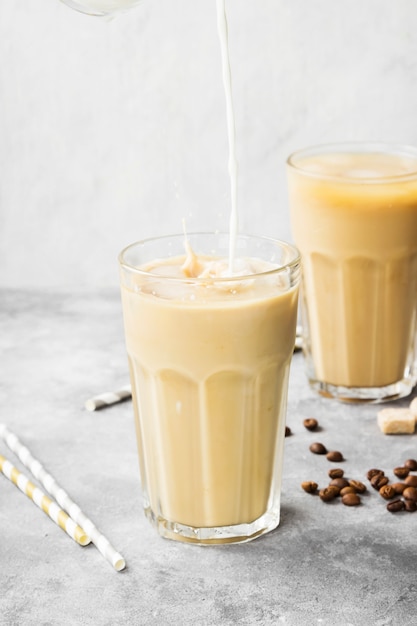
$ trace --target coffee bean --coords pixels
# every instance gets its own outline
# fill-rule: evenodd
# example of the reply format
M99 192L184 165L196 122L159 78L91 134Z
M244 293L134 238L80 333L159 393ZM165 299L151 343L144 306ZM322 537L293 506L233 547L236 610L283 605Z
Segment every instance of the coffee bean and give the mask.
M411 512L415 512L417 509L417 502L416 502L412 500L406 500L404 504L405 504L405 510Z
M349 481L342 477L338 478L335 478L331 480L330 485L338 487L340 489L342 489L349 486Z
M404 467L406 467L411 471L417 471L417 460L413 459L409 459L404 463Z
M393 498L396 494L395 489L391 486L393 485L385 484L387 485L383 485L379 490L379 493L384 499L389 500Z
M305 481L301 483L301 485L302 489L308 493L314 493L317 491L318 485L318 484L312 481Z
M329 486L320 490L319 493L320 498L325 502L329 502L335 499L339 494L339 488L338 488L334 486Z
M401 482L396 482L398 483L392 483L392 486L396 493L397 494L401 495L407 486L406 484Z
M285 428L285 437L291 436L292 434L292 433L291 429L287 426Z
M415 487L417 487L417 475L409 475L404 479L404 483L408 486Z
M393 472L397 477L402 479L408 476L410 470L406 467L398 467L394 468Z
M390 512L394 513L399 512L404 510L405 506L405 504L403 500L398 499L388 503L386 509Z
M317 429L318 425L318 421L314 418L308 418L303 421L303 426L304 424L305 428L309 430L309 431L313 431Z
M329 469L328 472L328 476L332 479L336 478L340 478L344 476L344 470L340 468L336 468L332 469Z
M377 474L373 476L371 480L371 484L373 488L379 491L380 488L385 485L388 484L389 480L385 475L381 474Z
M331 451L327 453L326 457L329 461L334 462L340 462L344 461L344 459L342 453L338 451Z
M371 481L372 478L376 475L381 474L379 475L384 475L384 473L382 470L374 468L375 469L370 469L367 473L367 478Z
M314 442L316 443L312 443L309 448L311 452L313 452L315 454L319 454L323 455L327 453L327 451L326 447L322 444L318 442Z
M411 500L417 502L417 489L414 487L410 487L410 486L405 488L402 495L407 500Z
M349 485L340 490L340 496L344 497L343 496L350 493L357 493L355 489L351 486Z
M342 503L347 506L355 506L359 505L361 501L359 495L356 493L346 493L342 498Z
M354 488L357 493L364 493L367 489L367 487L361 482L357 480L349 480L349 485Z

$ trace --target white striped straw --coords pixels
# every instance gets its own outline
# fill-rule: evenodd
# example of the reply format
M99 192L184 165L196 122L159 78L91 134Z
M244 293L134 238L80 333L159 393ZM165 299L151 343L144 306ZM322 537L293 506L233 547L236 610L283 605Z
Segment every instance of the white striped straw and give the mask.
M88 545L91 541L84 530L79 526L61 509L33 483L8 460L4 456L0 455L0 471L16 486L42 510L63 530L75 541L82 546Z
M93 397L89 399L85 402L85 408L90 411L94 411L100 409L116 404L128 399L132 397L131 389L131 385L126 385L117 391L113 392L107 392Z
M20 442L16 435L9 431L5 424L0 424L0 436L21 461L32 473L35 477L70 516L88 535L104 557L117 571L121 571L126 566L124 558L115 549L89 518L83 513L79 507L70 497L58 484L54 478L46 471L39 461L34 458L27 447Z

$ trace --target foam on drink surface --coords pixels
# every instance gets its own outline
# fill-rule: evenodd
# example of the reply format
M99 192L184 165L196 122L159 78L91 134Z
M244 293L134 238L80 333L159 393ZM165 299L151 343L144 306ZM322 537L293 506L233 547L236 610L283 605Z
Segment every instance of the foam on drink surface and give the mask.
M374 180L379 181L384 178L389 178L414 174L416 170L416 163L415 158L411 158L404 155L377 153L364 153L366 154L351 152L353 153L331 153L304 158L296 165L303 171L310 172L311 174L324 175L330 177L339 177L353 181L370 180Z
M287 275L275 271L280 267L275 264L258 258L248 257L239 257L234 260L234 270L231 275L228 258L205 255L196 255L189 246L187 254L163 259L156 259L140 268L147 275L138 277L134 290L156 297L205 305L221 301L230 296L231 301L266 297L271 295L271 289L279 291L288 289L288 282Z

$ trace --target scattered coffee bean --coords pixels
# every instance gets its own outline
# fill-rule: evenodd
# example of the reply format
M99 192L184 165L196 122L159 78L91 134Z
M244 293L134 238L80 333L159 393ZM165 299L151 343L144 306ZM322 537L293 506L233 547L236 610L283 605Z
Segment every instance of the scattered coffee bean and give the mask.
M392 486L396 493L397 494L401 495L407 486L406 484L401 482L396 482L398 483L392 483Z
M314 493L317 491L318 485L318 484L312 481L305 481L301 483L301 485L302 489L308 493Z
M389 500L395 497L396 493L394 487L393 489L392 485L386 484L387 485L383 485L379 490L379 493L384 499Z
M384 471L376 468L372 468L374 469L370 469L367 473L367 478L371 481L372 478L376 475L381 474L379 475L384 475Z
M416 502L412 500L406 500L404 504L405 504L405 510L411 512L415 512L417 509L417 502Z
M409 459L404 463L404 467L406 467L411 471L417 471L417 460L413 459Z
M356 493L348 493L342 496L342 503L347 506L355 506L359 505L361 501L359 495Z
M328 474L328 476L332 479L336 478L340 478L344 476L344 470L340 468L336 468L332 469L329 469Z
M417 472L417 459L407 459L402 466L395 467L392 472L400 481L391 484L388 476L379 468L370 468L366 475L373 488L378 491L382 498L389 501L386 506L387 510L392 513L404 511L413 512L417 511L417 475L411 475L410 472ZM318 490L318 484L313 481L304 481L301 485L302 489L308 493L318 493L321 500L325 502L331 502L339 496L343 504L347 506L358 506L361 502L360 494L366 492L367 487L360 481L346 478L343 469L338 468L328 470L328 475L331 480L328 486ZM342 453L336 450L328 451L321 442L313 442L309 448L312 453L326 456L330 462L341 462L345 460ZM318 421L314 418L307 418L302 421L306 429L313 431L318 428Z
M291 429L287 426L285 428L285 437L291 436L292 434L292 433Z
M377 474L373 476L371 480L371 484L373 488L379 491L380 488L385 485L388 484L389 480L384 474Z
M304 427L310 431L313 431L317 429L318 425L318 421L314 418L306 418L303 422Z
M327 451L326 447L322 444L318 442L315 442L311 444L309 448L311 452L313 452L315 454L319 454L323 455L327 453Z
M409 475L404 479L404 483L408 486L415 487L417 487L417 475Z
M320 498L325 502L329 502L335 499L339 494L340 489L334 486L329 486L320 490L319 493Z
M417 502L417 489L414 487L406 487L403 492L403 497L407 500L411 500Z
M403 500L398 499L388 503L386 509L390 512L394 513L402 511L405 509L405 504Z
M344 461L344 459L342 453L338 451L331 451L326 454L326 457L329 461L334 462L340 462Z
M406 467L398 467L394 468L393 472L398 478L403 479L408 476L410 470Z
M331 480L330 485L338 487L340 489L342 489L349 486L349 481L342 477L340 478L335 478Z
M367 488L361 481L355 480L349 480L349 485L354 488L354 490L358 493L364 493L367 489Z

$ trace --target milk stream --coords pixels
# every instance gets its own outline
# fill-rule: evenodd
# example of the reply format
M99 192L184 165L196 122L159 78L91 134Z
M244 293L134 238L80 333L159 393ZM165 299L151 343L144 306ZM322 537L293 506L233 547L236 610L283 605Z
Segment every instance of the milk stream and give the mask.
M238 227L237 189L238 165L236 156L235 123L232 90L232 85L228 43L228 30L225 6L225 0L216 0L217 8L217 26L221 52L223 80L226 102L227 125L228 133L229 155L229 170L231 189L231 211L229 223L229 273L233 274L235 261L236 239Z

